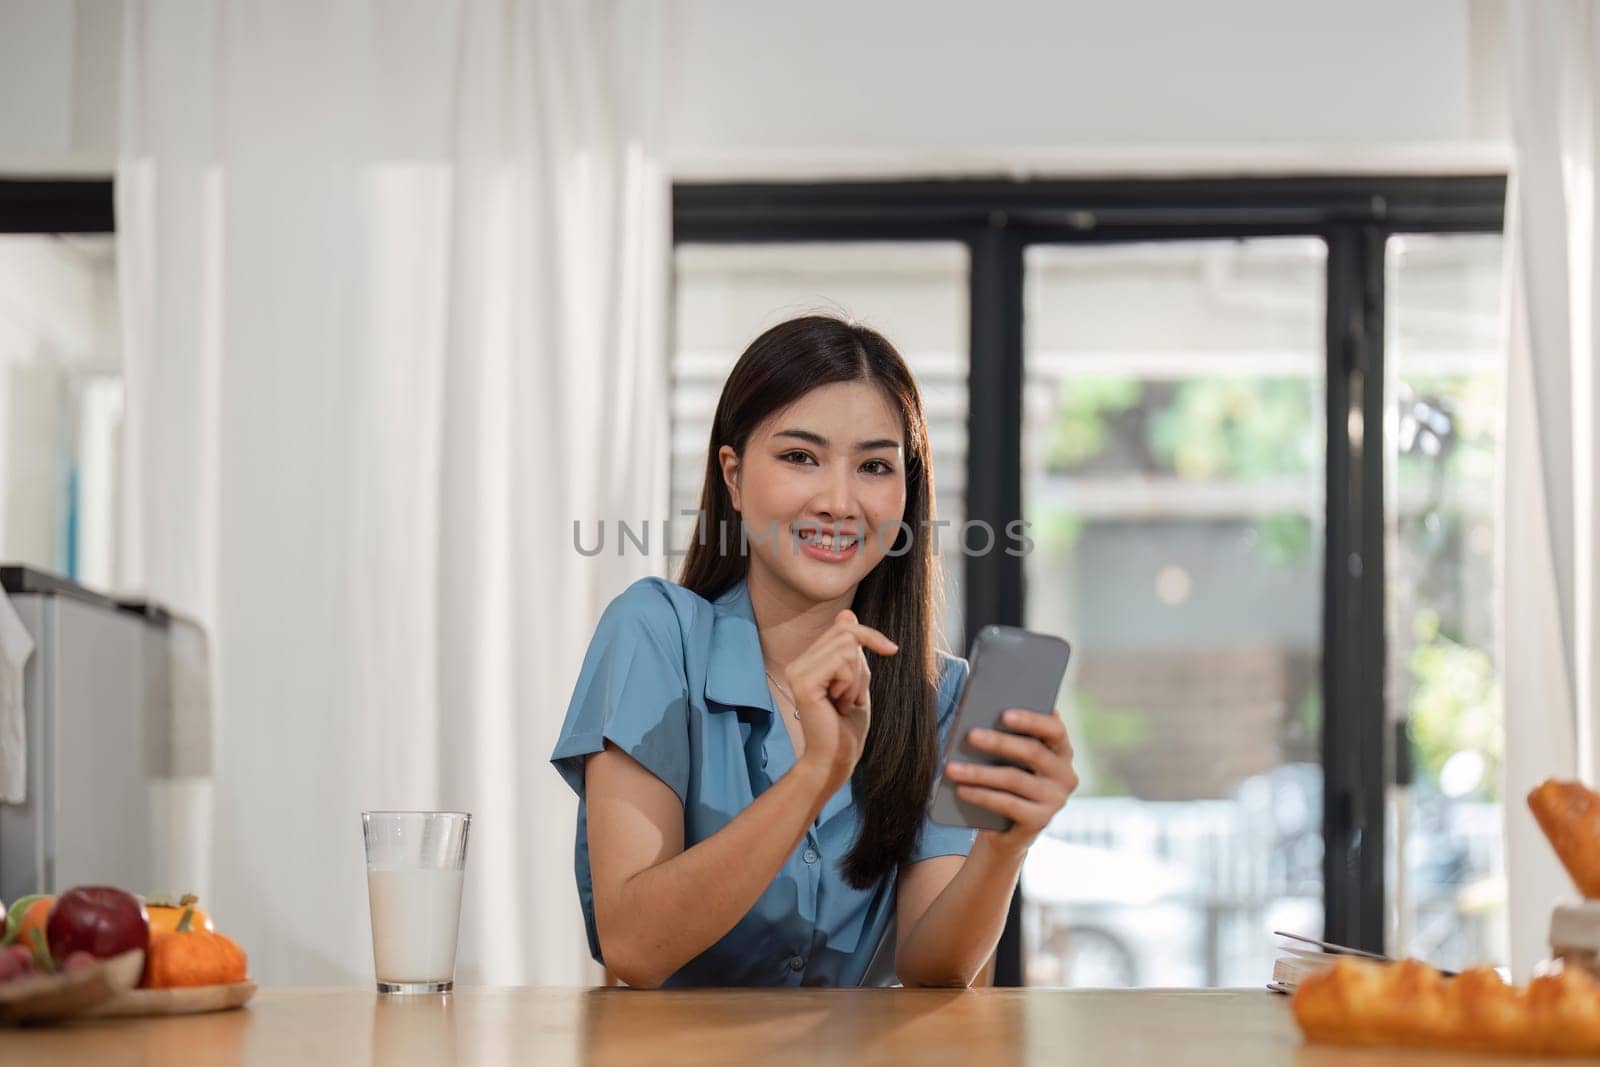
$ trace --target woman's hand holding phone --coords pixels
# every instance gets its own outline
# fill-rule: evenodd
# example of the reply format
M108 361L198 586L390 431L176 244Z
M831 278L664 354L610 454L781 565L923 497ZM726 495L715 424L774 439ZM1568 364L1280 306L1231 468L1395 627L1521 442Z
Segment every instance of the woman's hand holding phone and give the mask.
M895 654L899 647L880 631L859 623L852 610L843 610L812 646L795 658L785 670L785 681L798 709L804 744L801 760L824 769L827 795L832 795L850 776L863 751L871 717L870 676L864 648L885 656Z
M1008 709L1002 718L1006 731L979 728L969 731L968 742L972 747L1021 766L992 766L952 760L945 767L946 775L956 784L958 798L1011 819L1011 826L1004 831L979 830L993 845L1005 850L1025 851L1077 788L1078 778L1072 766L1073 750L1058 711L1047 714L1022 709Z

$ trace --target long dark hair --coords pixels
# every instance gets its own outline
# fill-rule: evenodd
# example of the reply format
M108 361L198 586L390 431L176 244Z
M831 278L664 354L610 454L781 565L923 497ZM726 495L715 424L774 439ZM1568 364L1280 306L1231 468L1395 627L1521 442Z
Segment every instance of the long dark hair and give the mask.
M863 752L851 779L861 814L861 832L844 861L843 874L852 885L862 889L884 878L909 856L916 843L936 771L938 662L934 642L934 616L942 595L941 576L926 533L935 514L931 455L920 393L903 359L886 338L870 328L823 315L790 319L762 333L741 355L723 387L711 430L700 509L704 526L687 551L678 583L712 601L747 574L750 561L740 549L740 519L722 476L719 449L728 444L742 457L752 432L767 418L820 385L857 381L877 385L901 416L905 453L906 501L902 527L886 556L859 584L851 607L862 623L882 631L900 646L897 654L886 658L866 651L871 677L872 717ZM719 531L730 531L725 550Z

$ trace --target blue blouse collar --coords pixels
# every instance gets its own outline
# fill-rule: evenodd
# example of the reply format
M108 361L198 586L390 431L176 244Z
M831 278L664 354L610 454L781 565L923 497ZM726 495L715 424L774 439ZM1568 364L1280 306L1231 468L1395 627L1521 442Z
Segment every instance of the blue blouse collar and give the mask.
M714 616L704 691L707 698L721 705L771 710L771 696L765 676L763 656L746 580L741 579L713 601Z
M742 578L713 602L714 616L704 692L709 702L728 707L747 707L777 713L765 675L764 660L746 581ZM853 784L848 778L825 803L815 824L823 825L853 805Z

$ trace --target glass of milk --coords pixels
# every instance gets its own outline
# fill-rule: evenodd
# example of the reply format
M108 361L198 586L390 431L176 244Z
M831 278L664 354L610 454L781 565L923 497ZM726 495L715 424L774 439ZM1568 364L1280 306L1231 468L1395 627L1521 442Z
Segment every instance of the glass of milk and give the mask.
M377 988L380 993L413 994L452 991L462 888L470 815L462 812L371 811L362 814L366 853L373 948Z

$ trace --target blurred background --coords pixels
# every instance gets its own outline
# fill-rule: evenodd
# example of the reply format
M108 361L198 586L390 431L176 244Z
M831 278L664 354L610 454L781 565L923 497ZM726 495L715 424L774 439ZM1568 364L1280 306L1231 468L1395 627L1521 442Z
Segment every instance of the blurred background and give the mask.
M1571 280L1529 266L1561 255L1562 224L1519 214L1519 191L1560 186L1560 163L1517 155L1538 110L1532 9L1495 0L1292 7L1271 3L775 3L720 0L286 5L192 0L0 0L0 561L120 598L150 598L204 631L214 754L192 789L150 808L161 878L204 891L271 983L361 981L368 961L356 816L364 806L462 806L476 813L461 964L465 982L591 982L570 873L573 801L544 763L598 612L634 577L672 573L688 524L656 525L697 503L710 420L725 373L757 331L815 309L863 319L891 337L917 374L930 417L941 519L1025 519L1033 545L1025 558L975 561L946 540L945 643L959 653L984 622L1007 621L1067 636L1075 653L1061 697L1084 784L1030 855L1000 963L1001 980L1075 986L1253 986L1268 980L1278 929L1424 958L1442 967L1532 961L1555 875L1547 858L1528 860L1528 890L1508 887L1508 857L1531 832L1518 797L1558 756L1578 774L1591 690L1582 643L1593 578L1562 582L1581 555L1588 416L1536 417L1584 383L1538 370L1585 349L1526 324L1571 319L1516 281L1540 276L1555 295ZM645 552L579 557L571 531L608 519L663 530ZM1523 694L1561 690L1508 758L1508 659L1522 655ZM1523 486L1543 484L1536 508L1508 510ZM1565 482L1536 475L1565 446Z

